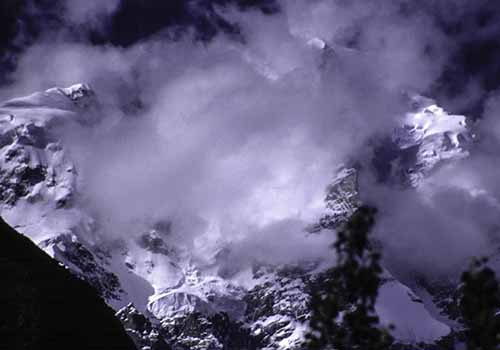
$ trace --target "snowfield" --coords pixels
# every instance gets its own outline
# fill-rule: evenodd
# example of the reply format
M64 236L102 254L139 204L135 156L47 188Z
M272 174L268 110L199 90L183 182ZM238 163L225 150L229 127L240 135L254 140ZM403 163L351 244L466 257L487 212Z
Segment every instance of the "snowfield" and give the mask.
M56 88L8 101L0 106L0 184L1 214L7 222L28 236L50 255L92 284L113 308L126 320L129 313L143 314L152 324L150 341L161 332L168 334L167 342L194 348L223 348L214 331L215 316L225 314L238 332L236 337L254 337L268 349L299 349L307 328L309 294L307 288L310 278L318 271L299 264L293 272L285 266L248 267L229 276L219 274L215 256L222 251L221 247L212 252L213 256L201 261L192 255L188 248L172 240L168 225L151 222L150 227L130 238L110 241L99 230L100 222L81 205L79 189L80 173L54 129L65 123L72 123L83 128L93 127L98 111L97 97L88 85L79 84L66 88ZM401 127L392 134L393 141L403 153L412 148L416 155L415 162L397 165L405 170L411 186L418 186L420 181L439 164L468 156L467 145L473 137L463 116L449 115L428 99L416 98L416 110L403 116ZM393 335L403 343L431 343L451 332L450 326L434 318L427 308L438 308L423 301L409 288L389 275L381 289L376 309L383 323L394 325ZM356 168L341 166L329 189L326 206L332 220L345 220L359 205ZM191 317L198 317L197 326L186 333L170 331ZM320 41L312 41L311 45L323 48Z

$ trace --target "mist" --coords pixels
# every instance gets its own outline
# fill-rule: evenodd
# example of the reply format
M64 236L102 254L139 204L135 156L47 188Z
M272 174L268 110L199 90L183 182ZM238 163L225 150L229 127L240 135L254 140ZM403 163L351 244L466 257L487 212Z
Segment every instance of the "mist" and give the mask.
M202 252L207 241L232 243L235 259L284 263L330 256L328 246L335 238L331 232L311 236L303 229L323 216L325 191L339 163L355 157L373 136L392 130L407 109L404 93L427 94L443 74L454 45L425 11L408 12L403 2L318 1L285 1L279 4L280 11L269 16L256 8L243 11L235 6L214 6L215 12L228 23L236 23L241 37L222 32L209 41L199 41L192 26L178 38L168 27L129 46L96 45L78 36L78 41L66 32L52 31L24 49L11 76L12 83L0 90L3 100L56 86L66 86L79 82L89 83L95 91L102 109L96 126L61 128L60 136L79 168L81 201L99 219L101 235L127 239L157 220L172 220L175 240ZM498 217L497 199L500 194L494 180L499 170L482 148L471 159L434 173L418 191L399 191L365 180L368 201L381 208L377 234L388 254L396 260L405 256L414 269L449 271L469 257L485 251ZM64 20L74 26L85 24L105 34L111 16L119 7L118 1L85 3L72 1L67 4ZM498 101L491 99L485 119L498 132Z

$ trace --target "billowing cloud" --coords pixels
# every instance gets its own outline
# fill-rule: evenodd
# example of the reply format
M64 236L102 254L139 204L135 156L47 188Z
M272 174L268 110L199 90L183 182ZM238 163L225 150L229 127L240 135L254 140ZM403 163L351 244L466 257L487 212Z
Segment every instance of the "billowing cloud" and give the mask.
M0 91L3 99L58 85L62 86L84 81L94 87L103 109L100 123L92 128L68 129L61 135L77 163L82 181L80 189L86 204L101 219L103 233L126 236L148 221L169 218L178 223L179 238L194 245L208 235L233 242L233 248L243 260L267 259L281 262L327 255L330 236L308 236L302 229L322 215L324 191L339 162L354 158L370 138L393 128L407 107L402 97L404 92L423 93L431 91L447 66L454 44L424 5L419 9L406 0L377 2L316 1L283 1L280 12L269 15L257 10L241 11L236 7L211 6L215 14L227 23L235 23L242 36L217 36L209 42L198 42L194 33L179 37L157 33L122 47L111 45L95 45L84 35L71 36L67 33L41 38L22 55L12 78L15 82ZM380 234L388 252L416 252L409 258L414 266L451 266L464 257L481 250L487 241L475 233L494 225L496 208L470 189L471 183L466 175L475 169L459 164L452 170L443 169L418 191L399 192L370 183L368 193L381 208ZM86 2L70 1L65 18L72 23L104 28L119 6L118 2ZM446 185L447 171L463 175L463 183ZM484 164L479 156L471 164ZM448 257L443 257L443 250L450 250Z

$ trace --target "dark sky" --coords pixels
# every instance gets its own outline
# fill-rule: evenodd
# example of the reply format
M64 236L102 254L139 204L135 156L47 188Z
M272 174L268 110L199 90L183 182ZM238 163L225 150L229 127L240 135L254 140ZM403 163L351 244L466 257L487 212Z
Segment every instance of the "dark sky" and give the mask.
M194 28L197 40L208 41L220 32L233 36L237 40L241 39L237 24L228 22L213 10L216 5L234 4L243 10L256 9L270 15L280 10L279 6L272 0L200 0L196 1L176 0L165 1L161 0L121 0L118 9L110 16L104 19L105 25L98 30L84 24L75 25L64 18L64 9L67 4L66 0L0 0L0 56L2 79L4 83L8 72L15 69L16 59L23 49L30 45L40 37L62 33L72 40L77 41L89 41L95 45L103 45L108 44L125 47L147 38L167 28L171 28L180 35L189 28Z
M126 0L121 0L118 9L104 20L105 25L97 29L85 24L74 24L64 18L64 10L68 0L0 0L0 81L4 84L8 83L8 73L15 69L17 59L20 53L39 38L54 35L64 35L72 41L86 41L96 45L128 46L158 33L167 28L173 29L170 34L181 35L189 28L194 28L197 40L208 41L219 33L223 33L237 40L245 40L236 23L228 22L214 11L214 6L230 4L235 5L244 10L256 8L269 15L279 12L280 6L273 0ZM450 39L452 53L443 73L429 93L447 107L457 112L477 116L481 114L483 102L487 94L500 86L500 2L482 0L474 1L450 0L436 2L428 1L401 0L401 16L410 16L415 12L424 13L435 21L444 34ZM471 83L476 84L480 89L467 101L457 104L449 101L464 94L465 90Z
M495 1L483 1L472 1L465 5L461 16L451 16L443 11L436 11L433 15L445 34L454 42L455 50L440 80L436 82L436 86L433 95L438 98L460 96L468 84L475 82L484 90L482 94L465 106L458 112L476 116L482 114L482 104L487 93L497 89L500 85L500 3Z

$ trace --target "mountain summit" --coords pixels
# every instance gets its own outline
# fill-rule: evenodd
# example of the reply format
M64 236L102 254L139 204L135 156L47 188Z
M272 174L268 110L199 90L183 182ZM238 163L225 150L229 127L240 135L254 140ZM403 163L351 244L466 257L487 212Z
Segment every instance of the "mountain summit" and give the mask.
M284 350L300 349L308 326L310 291L318 279L325 278L321 261L297 262L291 265L272 265L257 261L242 270L231 271L231 246L222 246L213 251L212 255L200 261L182 242L176 241L175 226L168 219L152 222L133 237L111 239L99 232L100 218L95 216L82 204L79 184L83 180L64 143L53 130L60 123L74 123L77 127L92 128L92 123L80 123L91 108L93 115L99 111L98 96L84 83L67 88L55 88L0 104L0 187L1 213L10 224L22 231L55 260L37 252L37 258L59 271L56 261L68 268L57 273L69 272L92 285L97 294L113 308L122 322L138 347L189 349L268 349ZM402 126L372 144L375 149L373 161L361 166L364 161L342 166L328 189L325 206L325 216L315 231L334 227L351 214L361 203L358 179L360 172L370 168L382 180L398 186L416 187L439 164L466 157L468 145L474 137L464 117L449 115L430 100L421 98L403 119ZM455 325L429 296L430 291L412 290L387 272L376 307L383 323L395 325L394 336L402 344L433 343L450 332ZM82 301L74 298L74 303L64 300L64 310L81 323ZM9 284L16 290L26 283L9 277ZM7 257L16 258L6 242L2 249ZM7 232L3 239L12 240L17 236L4 225ZM36 251L23 237L17 237L29 250ZM22 304L42 307L35 299ZM82 283L81 293L89 294L91 290ZM44 288L57 288L49 283ZM81 327L91 332L89 325Z

